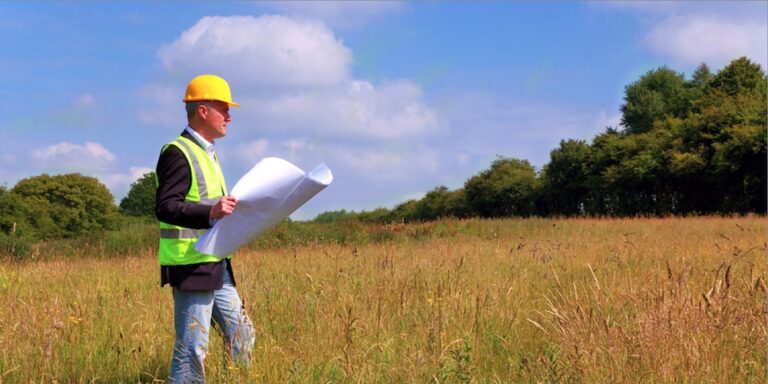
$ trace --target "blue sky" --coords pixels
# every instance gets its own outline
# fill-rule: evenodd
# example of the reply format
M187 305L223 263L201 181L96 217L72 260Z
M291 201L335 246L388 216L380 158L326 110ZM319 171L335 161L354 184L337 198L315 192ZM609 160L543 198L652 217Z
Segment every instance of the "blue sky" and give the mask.
M487 168L497 155L527 159L540 170L562 138L590 139L608 126L618 127L624 87L649 70L665 65L688 75L703 61L716 71L733 59L745 55L765 68L768 57L768 2L251 2L231 2L0 2L0 109L3 144L0 148L0 184L12 187L19 179L44 173L78 172L100 178L119 200L138 176L154 168L161 146L175 137L186 124L181 97L187 82L198 73L218 73L230 82L234 99L243 105L234 110L228 136L217 141L217 149L230 186L262 157L280 156L307 170L324 161L334 172L335 182L292 216L304 220L326 210L389 207L442 185L459 188L467 178Z

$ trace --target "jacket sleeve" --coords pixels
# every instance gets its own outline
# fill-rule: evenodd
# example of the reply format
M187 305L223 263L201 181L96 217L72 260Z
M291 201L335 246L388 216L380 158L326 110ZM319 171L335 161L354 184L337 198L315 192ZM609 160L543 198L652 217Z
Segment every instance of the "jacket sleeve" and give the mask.
M193 229L205 229L211 227L209 217L211 205L206 204L185 202L185 198L191 186L192 177L190 167L186 158L179 148L170 146L160 155L156 169L158 180L158 187L156 193L156 201L155 214L160 221L170 224Z

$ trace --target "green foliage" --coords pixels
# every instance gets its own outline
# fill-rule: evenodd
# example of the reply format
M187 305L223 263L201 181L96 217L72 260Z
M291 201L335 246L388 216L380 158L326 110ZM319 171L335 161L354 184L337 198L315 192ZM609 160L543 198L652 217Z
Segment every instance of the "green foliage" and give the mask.
M451 192L446 186L439 186L430 191L421 199L412 203L400 207L402 214L399 218L408 221L423 221L434 220L445 217L455 217L459 218L469 216L469 210L467 206L465 194L463 189L458 189ZM396 208L395 215L399 214Z
M155 211L155 195L156 189L155 180L156 176L154 172L150 172L145 174L131 185L129 192L121 201L119 207L123 213L133 216L139 216L154 217Z
M9 256L14 260L21 260L28 257L32 250L31 242L26 238L15 233L7 234L0 232L0 255L5 255Z
M683 75L665 67L650 71L626 87L622 115L623 132L610 128L594 137L591 143L578 140L562 140L559 147L551 151L550 160L539 176L527 161L500 157L487 169L467 180L463 188L452 191L442 185L432 190L421 199L403 202L390 211L382 208L372 212L359 212L355 217L364 222L384 223L432 220L442 217L560 215L598 215L621 216L766 212L768 161L766 150L768 119L768 80L761 66L739 57L714 75L705 64L701 64L687 81Z
M733 61L714 76L714 78L707 84L708 88L720 90L731 96L735 96L745 94L751 94L764 95L766 90L765 74L758 64L750 62L745 56Z
M0 232L7 234L15 233L18 236L30 237L34 235L35 230L29 219L28 209L21 197L9 191L4 187L0 187Z
M20 180L8 194L14 196L9 196L4 204L6 209L9 201L17 203L19 207L10 209L12 215L24 214L24 217L16 216L24 230L29 230L35 238L53 238L68 237L90 233L101 230L114 228L117 217L117 211L111 194L107 188L95 178L76 174L69 174L52 176L45 174Z
M492 163L491 168L467 180L464 187L467 203L471 210L484 217L527 216L534 214L535 200L535 195L537 184L536 173L533 167L525 160L500 157Z
M591 149L586 142L579 140L563 140L558 147L550 153L550 161L544 168L542 176L542 189L541 196L545 212L566 215L575 215L583 212L587 203L589 192L587 181L589 176Z
M345 220L349 220L357 218L359 216L353 211L347 211L344 209L340 210L334 211L327 211L320 214L316 217L312 221L316 223L324 223L322 224L333 223Z
M362 222L371 223L378 223L382 224L392 221L392 212L385 208L380 207L371 211L367 211L361 212L357 214L357 218Z
M633 134L647 132L652 128L654 121L662 120L668 117L685 117L690 107L686 85L683 75L665 67L650 71L644 75L637 81L627 86L625 92L625 104L621 106L622 115L622 123L626 128L626 133Z
M412 199L402 203L398 204L392 211L389 217L390 220L395 221L414 221L418 219L419 200Z

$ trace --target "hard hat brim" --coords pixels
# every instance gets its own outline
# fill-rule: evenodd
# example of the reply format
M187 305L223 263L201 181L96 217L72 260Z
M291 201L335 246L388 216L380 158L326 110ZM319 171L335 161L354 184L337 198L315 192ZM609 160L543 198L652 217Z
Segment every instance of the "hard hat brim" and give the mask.
M206 98L186 98L181 101L186 102L208 101L218 101L226 103L231 106L234 107L240 107L240 104L234 102L222 100Z

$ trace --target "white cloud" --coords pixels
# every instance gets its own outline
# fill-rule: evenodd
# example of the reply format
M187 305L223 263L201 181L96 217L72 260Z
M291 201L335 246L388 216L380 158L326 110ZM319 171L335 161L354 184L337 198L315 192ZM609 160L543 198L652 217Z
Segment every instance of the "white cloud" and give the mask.
M765 23L747 22L740 20L727 20L717 16L692 16L669 18L655 26L646 36L646 41L653 50L669 57L681 64L696 64L705 62L716 67L721 66L738 57L745 56L761 64L765 69L768 58L768 27Z
M317 22L296 20L281 16L234 16L230 17L205 17L183 33L176 41L160 49L158 55L171 78L187 80L197 74L207 72L217 73L229 81L234 99L243 106L233 110L233 128L252 132L241 139L245 141L257 140L252 134L345 138L355 137L388 139L421 136L438 133L442 123L437 113L424 103L420 86L408 80L395 80L376 85L366 80L351 78L350 71L352 53L329 29ZM138 113L140 120L148 125L179 126L181 114L179 100L184 84L148 84L139 92L143 99L155 100Z
M266 139L259 139L237 145L236 150L238 157L242 160L249 164L255 164L257 161L266 156L267 151L269 148L269 141Z
M96 177L108 187L117 201L128 193L131 184L139 179L145 174L154 171L154 169L147 167L142 167L132 166L126 171L115 170L113 171L100 171L93 174Z
M161 48L157 55L169 73L186 78L203 73L216 73L229 80L236 97L246 87L319 87L337 84L348 77L348 67L352 59L351 51L321 23L305 21L299 22L286 17L269 15L256 18L250 16L204 17L172 43Z
M129 169L130 181L132 183L136 181L147 173L154 172L154 168L144 167L130 167Z
M99 143L87 142L82 145L68 142L61 142L49 146L33 149L29 152L28 157L31 161L17 168L20 174L41 173L59 174L76 172L85 175L96 177L109 188L114 197L118 199L127 193L131 184L145 174L155 170L144 166L131 166L127 170L121 169L116 156L109 150Z
M722 66L739 57L746 56L765 67L768 63L768 21L765 16L768 9L766 2L754 1L611 1L607 2L591 2L590 5L595 9L626 11L642 16L642 23L648 26L648 30L642 42L653 51L674 61L675 64L695 66L703 62L715 68Z
M423 102L421 89L415 84L405 80L389 83L376 87L368 81L352 80L339 86L317 91L309 91L298 93L285 93L279 96L244 100L251 109L244 109L242 113L250 120L258 122L264 129L283 132L305 133L310 132L315 135L338 137L348 137L352 136L380 138L391 138L421 136L438 132L441 124L436 112Z
M111 163L116 160L115 156L108 150L99 143L87 142L82 145L65 142L57 143L43 148L33 149L30 154L33 159L59 165L63 163L70 163L70 165L76 165L81 164L84 166L93 166L93 162L106 163Z
M330 146L324 151L325 159L329 165L338 168L340 174L352 176L356 179L380 180L415 181L437 177L443 165L442 152L426 145L416 145L412 147L404 146L394 146L387 148L379 148L361 147L350 145L336 145Z
M75 107L81 109L85 109L91 107L95 105L96 101L95 97L90 94L84 94L75 99L74 104Z
M283 145L289 152L291 157L296 157L298 152L303 149L307 146L307 139L292 139L283 143Z
M381 16L402 10L407 4L397 1L276 1L263 4L279 12L298 17L321 20L325 23L334 27L343 29L360 27Z

